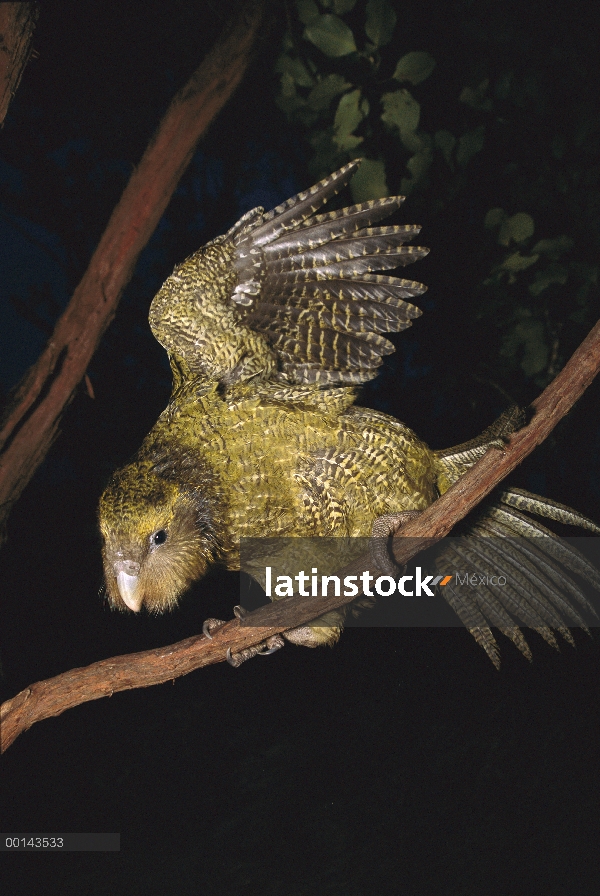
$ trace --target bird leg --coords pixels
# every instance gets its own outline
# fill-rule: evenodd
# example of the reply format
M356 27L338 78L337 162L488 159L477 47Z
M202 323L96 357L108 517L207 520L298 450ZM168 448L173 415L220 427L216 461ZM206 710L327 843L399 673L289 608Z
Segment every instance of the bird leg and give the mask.
M417 518L423 511L403 511L378 517L373 523L369 550L372 563L385 574L397 579L402 570L394 560L391 548L391 539L406 523Z
M265 656L275 652L284 646L285 642L281 634L277 634L256 645L243 649L233 655L229 647L226 656L227 662L235 668L239 667L242 663L258 655ZM204 623L202 627L202 632L208 639L212 639L212 634L224 625L226 621L213 618L208 618ZM240 606L234 606L233 611L235 616L242 621L247 616L247 612Z

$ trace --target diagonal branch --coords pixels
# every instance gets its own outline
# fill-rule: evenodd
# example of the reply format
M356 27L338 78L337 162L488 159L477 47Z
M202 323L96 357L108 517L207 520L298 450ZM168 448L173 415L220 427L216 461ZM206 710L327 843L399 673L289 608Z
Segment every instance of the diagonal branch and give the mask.
M258 610L242 625L238 619L232 620L217 631L211 641L200 635L159 649L111 658L81 669L72 670L48 680L35 683L4 703L0 709L1 751L6 750L19 734L38 721L59 714L81 703L110 695L117 691L153 685L184 675L200 667L224 661L228 647L234 653L258 643L273 635L305 623L347 602L345 597L328 596L286 598ZM532 405L534 415L530 423L512 436L506 450L490 449L461 480L411 523L403 527L402 535L395 539L396 560L403 563L444 536L538 445L543 441L558 422L568 412L590 384L600 369L600 322L598 322L561 372ZM338 575L358 575L370 566L370 558L366 557L345 568Z
M250 62L263 17L266 0L246 0L236 18L227 24L219 40L185 86L176 95L116 206L91 261L68 306L58 321L53 334L37 362L25 376L3 421L0 436L0 537L10 511L58 435L61 417L73 397L104 332L113 318L121 295L132 274L138 257L154 230L193 154L198 142L240 82Z
M0 129L3 125L11 101L17 90L26 65L32 55L31 45L35 26L39 17L40 9L39 3L24 3L10 2L0 4Z

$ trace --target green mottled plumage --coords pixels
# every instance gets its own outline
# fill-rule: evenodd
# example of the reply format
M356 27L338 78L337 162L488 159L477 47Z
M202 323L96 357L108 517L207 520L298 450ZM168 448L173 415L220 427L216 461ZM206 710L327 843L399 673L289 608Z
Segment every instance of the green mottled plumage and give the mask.
M423 257L428 250L403 245L420 230L416 227L373 227L374 223L398 208L402 200L395 197L320 215L316 211L347 182L358 163L353 163L269 213L257 208L243 217L229 233L199 250L175 269L152 302L149 318L153 333L169 354L174 378L172 398L131 464L116 473L102 496L99 513L108 599L113 607L162 611L173 607L184 590L214 562L238 569L240 537L336 535L369 536L376 518L403 510L423 510L506 432L506 421L474 442L445 452L433 452L404 425L384 414L353 406L356 385L375 376L383 356L394 349L382 334L405 329L420 312L405 300L425 292L422 284L372 272L395 268ZM314 644L335 641L344 618L342 611L313 626L302 643Z

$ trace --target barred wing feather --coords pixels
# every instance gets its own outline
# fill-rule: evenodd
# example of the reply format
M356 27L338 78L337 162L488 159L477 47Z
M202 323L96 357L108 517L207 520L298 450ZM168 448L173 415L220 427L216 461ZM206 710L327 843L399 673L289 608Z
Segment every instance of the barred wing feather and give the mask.
M393 351L393 345L379 334L404 330L421 311L405 300L422 294L427 288L414 281L373 273L403 266L427 255L428 249L406 245L421 229L416 226L371 226L398 209L404 198L392 197L318 215L314 213L346 184L360 163L354 162L265 215L258 209L227 234L235 248L233 266L238 279L231 296L245 325L265 335L278 361L278 377L289 383L352 384L374 378L384 355Z

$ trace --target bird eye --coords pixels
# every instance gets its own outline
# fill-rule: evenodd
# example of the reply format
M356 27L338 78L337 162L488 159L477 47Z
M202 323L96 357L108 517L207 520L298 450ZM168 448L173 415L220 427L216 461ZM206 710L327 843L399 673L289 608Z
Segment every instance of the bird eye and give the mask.
M161 545L165 543L167 539L167 534L166 530L162 529L156 532L151 536L151 540L154 545Z

